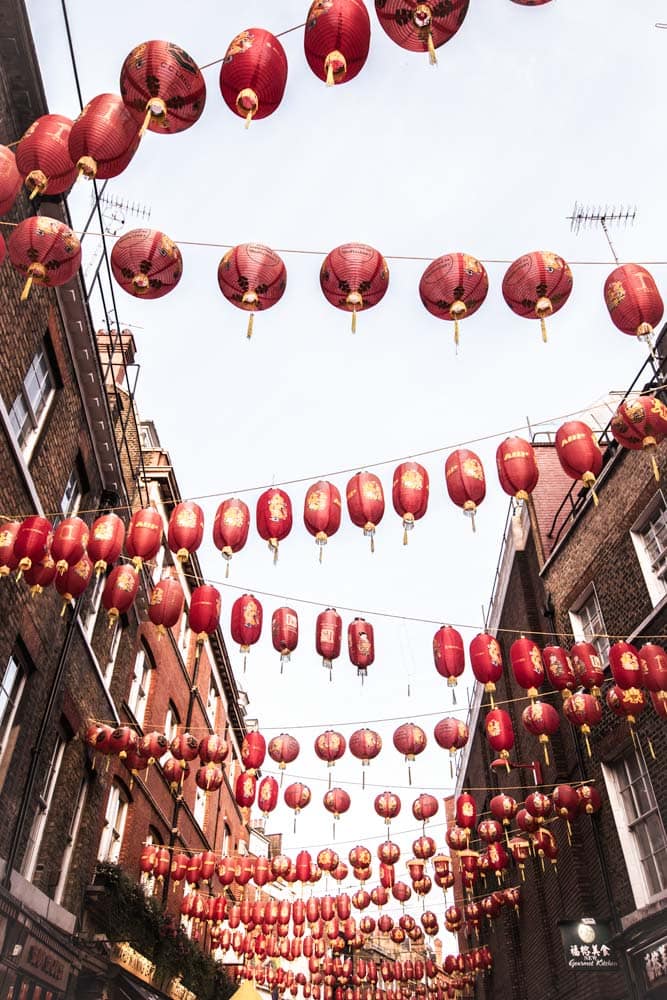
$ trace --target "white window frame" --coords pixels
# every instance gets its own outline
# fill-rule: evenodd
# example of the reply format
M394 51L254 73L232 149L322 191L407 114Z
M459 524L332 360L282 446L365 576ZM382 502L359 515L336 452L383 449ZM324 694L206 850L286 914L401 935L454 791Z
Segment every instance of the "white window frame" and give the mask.
M89 787L88 775L84 775L80 784L75 808L67 835L67 842L62 860L60 874L53 898L55 903L60 904L63 897L71 863L87 798Z
M621 781L627 784L628 778L625 762L627 758L623 757L612 764L602 763L602 770L607 790L609 801L626 863L628 875L635 900L635 905L638 909L659 898L667 896L667 878L664 887L653 893L648 884L644 865L641 858L638 839L633 832L632 826L642 823L646 817L655 813L662 828L663 835L667 838L643 752L640 748L631 750L632 756L639 762L641 775L652 803L650 810L634 821L629 815L621 792Z
M164 728L165 735L170 744L178 733L178 729L180 725L180 719L173 703L170 701L168 705L165 721Z
M158 583L161 579L165 560L165 546L161 545L155 558L155 564L151 574L151 578L154 585Z
M92 589L90 595L90 603L85 616L84 626L84 631L89 643L92 639L101 603L102 595L106 580L106 575L101 573L95 576Z
M657 490L650 502L630 529L630 535L633 544L652 605L654 608L667 593L667 504L662 490ZM662 527L665 533L665 546L655 564L650 555L645 536L651 522L656 520L655 516L662 509L661 519L664 523Z
M139 725L143 726L152 677L153 664L145 648L142 644L135 659L132 682L127 701L127 705Z
M185 653L184 660L187 656L187 651L189 647L190 638L189 619L189 607L186 601L184 604L184 609L181 618L178 640L178 645L184 655Z
M220 695L215 684L211 678L207 697L206 710L207 716L212 728L215 728L218 708L220 701Z
M119 858L129 804L125 793L122 787L118 782L114 782L110 787L105 814L105 821L98 852L98 861L116 864Z
M83 497L83 487L79 473L76 461L69 477L60 504L60 509L65 517L72 517L77 513L80 508Z
M596 647L602 664L606 668L608 664L610 643L606 635L607 631L600 603L594 583L591 582L582 593L568 613L570 620L574 637L576 642L589 641ZM587 614L585 622L582 611L593 599L595 603L601 627L594 632L586 626L590 623L590 615Z
M193 813L195 820L203 831L206 812L206 800L207 798L206 791L197 786L195 792L195 797Z
M123 628L119 618L114 623L104 674L104 682L108 688L111 683L121 640L123 635Z
M52 752L38 804L31 828L21 870L27 881L32 881L36 868L52 801L58 778L67 741L63 735L58 733Z
M7 747L18 707L22 698L27 676L27 672L21 660L12 653L7 662L0 685L0 705L5 702L4 707L0 707L0 761ZM14 675L11 678L11 690L7 691L8 677L10 673Z
M54 398L56 390L56 380L48 355L45 342L42 342L35 353L25 376L21 387L9 411L9 418L18 444L23 454L25 461L29 462ZM38 392L33 394L31 388L31 375L36 377Z

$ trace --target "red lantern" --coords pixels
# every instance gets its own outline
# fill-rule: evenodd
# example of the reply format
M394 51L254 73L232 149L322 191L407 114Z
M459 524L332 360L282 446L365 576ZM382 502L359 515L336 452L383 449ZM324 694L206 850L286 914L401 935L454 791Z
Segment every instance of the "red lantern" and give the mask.
M190 127L198 120L204 108L206 96L206 89L204 79L199 69L187 52L171 42L152 40L136 46L123 62L120 78L120 89L122 97L135 121L142 122L141 135L147 128L158 133L177 133Z
M387 290L389 279L389 271L386 261L377 250L364 244L350 243L339 246L330 252L323 262L320 271L320 285L325 296L330 303L340 309L352 312L352 333L356 332L356 312L373 307L382 299Z
M604 298L613 323L623 333L639 337L650 337L654 328L660 323L665 308L653 277L645 268L635 264L625 264L616 268L607 278L604 287Z
M407 544L409 531L413 529L415 521L421 519L425 513L428 505L429 487L429 477L425 468L420 464L413 462L404 462L395 469L393 481L392 497L394 508L403 521L404 532L403 539L403 545Z
M123 290L134 297L149 299L161 298L176 287L181 278L183 269L181 253L177 245L165 234L158 230L136 229L125 234L117 240L112 250L110 262L114 277Z
M268 744L268 753L272 760L278 763L280 771L285 769L286 765L293 762L297 758L300 748L298 741L294 737L287 734L282 734L271 739Z
M650 697L655 711L658 716L662 718L667 718L667 693L663 691L655 692L650 690Z
M340 818L341 814L347 812L351 803L349 794L343 788L333 788L325 792L323 799L324 807L333 814L335 820Z
M107 565L116 561L122 549L125 536L125 527L123 522L114 512L99 516L93 523L90 530L87 549L89 557L94 561L96 575L106 571Z
M504 492L518 500L526 500L536 487L539 477L539 469L534 449L531 444L519 437L507 437L498 447L496 454L496 463L500 483Z
M83 109L73 124L69 135L68 146L69 155L79 174L89 179L106 179L115 177L124 171L131 161L139 145L140 137L136 122L119 95L104 93L93 98Z
M602 467L602 453L594 434L588 425L580 421L568 421L559 428L556 437L556 451L561 466L566 475L575 480L581 479L585 486L589 487L595 504L599 503L593 487Z
M462 720L458 720L454 718L444 718L437 723L434 730L434 736L439 746L450 751L450 754L454 755L458 749L463 748L467 743L469 736L468 726Z
M226 572L226 578L229 574L229 563L234 553L239 551L245 546L248 536L250 521L248 506L240 499L232 498L223 501L219 506L216 513L213 530L213 540L215 545L221 552L227 563Z
M475 513L479 504L484 500L486 492L485 479L483 467L479 458L475 453L467 449L457 449L447 457L445 465L445 473L446 485L449 497L457 506L461 507L466 515L471 517L473 530L475 530Z
M477 812L475 800L470 794L464 792L456 798L456 822L459 827L469 831L476 825L477 819Z
M247 654L251 646L258 642L261 634L263 615L262 607L259 601L252 594L244 594L234 602L231 615L231 634L234 641L239 644L241 653Z
M436 844L433 838L423 835L413 841L412 848L417 859L424 861L430 860L436 853Z
M501 758L507 762L507 767L509 771L509 753L514 745L514 735L510 716L504 709L494 708L487 715L484 722L486 735L492 749L499 754Z
M376 813L384 819L386 824L389 825L392 819L396 817L399 813L401 808L401 801L399 797L390 791L386 791L375 797L374 806Z
M255 801L257 780L254 772L241 772L237 777L235 785L235 799L240 808L247 810L251 808Z
M27 278L21 294L21 301L26 301L33 283L49 287L57 287L67 283L73 279L79 268L81 261L81 249L79 239L69 227L59 221L43 216L35 216L22 220L13 230L8 241L8 252L12 266Z
M8 575L18 567L19 558L15 551L15 542L22 523L19 521L6 521L0 527L0 579Z
M173 739L170 745L170 751L175 759L179 762L183 769L186 763L193 760L198 756L199 750L199 741L190 733L186 732L178 735Z
M41 593L47 587L53 583L57 573L56 562L48 552L42 559L37 562L33 561L31 567L25 571L25 579L29 586L33 597Z
M319 614L316 621L316 651L322 658L323 666L331 670L334 660L340 655L342 635L342 621L335 609L329 608Z
M575 693L563 703L563 712L571 724L577 726L585 739L588 753L591 757L590 745L588 739L592 727L601 721L602 711L599 701L594 695L585 693Z
M503 833L503 829L501 824L498 820L492 819L483 819L478 825L477 829L480 839L486 843L491 844L501 840Z
M164 733L153 731L142 736L138 741L137 748L137 752L139 756L145 763L146 768L160 761L169 748L169 742Z
M126 551L139 571L144 561L149 561L155 558L160 549L162 538L162 520L157 510L152 506L135 512L130 519L125 540Z
M241 244L227 251L221 260L218 269L218 282L221 292L227 300L238 308L250 313L247 330L247 338L252 337L254 316L257 311L267 309L276 304L283 296L286 286L286 268L280 256L268 247L258 244Z
M360 72L367 58L370 44L370 22L367 10L362 0L313 0L307 16L304 37L304 47L306 59L313 73L329 86L346 82L352 79Z
M314 536L319 547L319 560L322 561L322 547L327 544L328 538L338 531L341 518L341 500L340 493L336 486L326 481L319 481L308 489L304 503L304 522L309 533Z
M667 655L662 647L648 642L639 649L639 661L642 686L651 693L657 693L667 691Z
M200 740L199 749L199 756L202 763L222 763L226 760L229 750L229 746L225 739L217 734L212 734Z
M577 788L576 792L579 799L579 812L591 815L599 810L602 806L602 800L600 794L594 786L582 785Z
M618 685L614 685L606 692L606 703L613 713L620 718L626 718L630 726L634 725L636 718L646 707L646 698L643 692L637 687L622 688Z
M284 491L277 488L271 488L263 493L258 500L256 514L258 532L263 539L268 542L269 547L273 552L274 564L277 560L279 542L288 536L292 527L292 510L290 498Z
M578 683L572 660L566 650L559 646L548 645L542 651L542 658L548 680L551 685L560 692L564 700L570 696L572 691Z
M415 52L428 52L431 65L437 64L436 49L450 40L460 27L467 13L469 0L452 0L447 5L431 0L375 0L376 12L381 25L392 40L404 49Z
M288 786L285 790L284 795L284 799L289 808L293 809L296 815L308 805L311 799L311 792L307 785L300 782L296 782Z
M457 678L462 675L465 665L465 657L462 637L456 629L449 625L443 626L435 633L433 640L433 652L436 669L440 675L447 678L448 686L453 687L457 685Z
M119 756L122 760L127 756L129 751L136 750L138 740L136 732L128 726L120 726L113 730L109 741L110 753Z
M377 476L372 473L359 472L347 483L346 496L349 515L355 525L362 528L365 536L371 538L371 552L374 552L374 536L377 525L381 522L385 508L384 496L381 482Z
M260 119L268 116L276 110L282 100L287 79L288 67L286 55L278 38L263 28L250 28L237 35L228 46L221 68L219 82L221 92L227 106L234 112L246 120L246 129L254 118Z
M638 652L635 646L627 642L619 641L611 644L609 651L609 665L616 684L623 689L635 688L642 685L642 680Z
M455 345L459 344L459 321L475 312L483 304L488 292L488 276L482 263L471 255L457 252L440 257L430 263L422 276L419 286L419 293L423 304L431 314L441 319L454 321L454 333Z
M244 766L249 773L255 773L262 765L266 755L266 742L262 734L254 730L250 730L244 737L241 748L241 756Z
M265 817L276 808L278 797L278 782L271 776L265 776L259 784L257 796L257 805Z
M342 757L346 748L346 740L342 734L331 730L327 730L318 736L315 740L314 747L317 757L321 760L326 762L328 767L334 766L336 761Z
M171 551L175 553L179 562L185 563L199 547L203 538L204 524L204 517L202 509L192 501L180 501L174 508L170 516L168 528L168 544Z
M224 781L224 773L221 767L216 764L209 763L199 768L195 775L195 781L199 788L207 792L213 792L218 790L222 785Z
M552 802L550 797L539 792L535 792L528 795L525 800L525 809L541 824L549 816L552 810Z
M355 731L351 736L349 742L349 748L352 755L361 760L363 766L367 766L371 760L377 757L382 747L382 739L380 734L370 729L365 728Z
M106 756L111 753L111 746L110 741L113 730L111 726L102 723L92 722L86 729L84 736L84 742L88 746L95 752L99 752Z
M63 573L67 570L68 566L77 563L84 555L88 540L88 525L80 518L75 516L66 518L59 522L54 532L51 544L51 554L56 562L58 572Z
M192 590L191 595L189 614L189 627L196 635L197 645L203 644L209 636L213 634L219 627L221 604L220 594L215 587L208 585L201 585Z
M526 690L529 697L533 699L537 696L539 687L543 683L545 674L541 651L537 644L531 640L522 636L511 645L510 652L510 657L512 668L517 684Z
M158 582L153 589L149 602L148 613L149 619L156 626L160 636L166 634L167 630L175 627L178 623L183 612L184 604L184 596L181 584L177 579L166 578Z
M493 695L496 689L495 682L499 680L502 675L503 667L502 653L500 645L495 637L487 633L480 633L471 640L469 652L472 670L477 681L485 685L485 691ZM493 706L493 696L491 700Z
M18 196L22 183L22 177L17 167L14 152L9 147L0 145L0 215L5 215L11 210Z
M325 848L318 853L317 860L318 865L324 872L331 872L338 864L340 860L339 856L332 848Z
M628 399L621 403L615 413L610 425L613 436L622 446L634 450L646 450L650 456L655 478L659 480L660 476L655 454L657 444L661 442L667 433L667 407L653 395L641 395L633 401Z
M438 800L432 795L423 792L418 798L414 800L412 807L413 817L424 824L438 812Z
M502 292L507 304L518 316L540 319L543 342L547 341L545 318L560 309L568 299L572 289L573 280L571 270L565 260L557 254L541 251L536 251L523 256L510 265L503 279Z
M554 735L558 732L560 724L560 717L555 708L546 702L534 701L522 711L522 722L525 729L529 732L539 737L539 742L543 744L544 755L547 766L550 763L548 749L549 737Z
M70 566L65 573L56 575L55 580L55 588L64 599L63 612L66 606L80 596L86 589L92 577L93 565L88 556L84 554L79 562Z
M119 616L128 612L137 594L139 582L139 575L130 567L121 565L112 569L106 580L102 596L102 603L108 613L109 627L114 625Z
M190 765L185 761L183 767L181 762L170 756L161 766L165 778L169 783L172 792L176 792L182 783L190 774Z
M568 785L563 784L556 787L552 794L553 805L558 816L566 820L568 836L569 841L571 834L571 829L570 824L576 817L579 811L580 799L575 789Z
M604 668L600 659L596 646L589 642L582 642L572 645L570 655L578 684L589 690L593 696L598 697L600 693L600 687L604 679Z
M348 649L351 662L357 667L357 674L363 677L367 675L367 669L374 661L374 637L373 626L362 618L356 618L348 625Z
M403 724L396 729L393 735L393 742L396 749L405 756L406 761L410 762L415 760L416 756L425 750L427 742L426 735L423 729L411 721L410 723Z
M274 611L272 617L272 641L274 649L280 653L281 673L285 662L289 662L291 653L296 649L298 642L298 619L296 611L288 607L281 607Z
M48 114L42 116L32 123L18 143L16 149L16 167L25 180L31 199L38 195L47 194L51 196L62 194L69 189L77 177L77 169L71 158L68 145L72 123L69 118L58 114Z

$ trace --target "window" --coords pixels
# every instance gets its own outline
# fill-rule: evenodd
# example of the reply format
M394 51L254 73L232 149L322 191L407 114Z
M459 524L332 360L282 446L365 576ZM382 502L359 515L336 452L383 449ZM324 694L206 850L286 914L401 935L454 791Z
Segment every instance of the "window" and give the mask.
M176 737L180 723L180 718L177 710L173 703L170 700L166 715L164 729L165 734L170 743Z
M219 700L219 694L213 682L211 682L209 689L206 708L208 719L212 727L215 728L216 723L217 711Z
M55 379L47 353L46 340L38 349L30 365L20 390L9 412L9 417L17 442L25 457L29 459L48 411L49 405L55 393Z
M178 646L184 653L188 650L190 634L189 625L189 609L186 602L184 605L184 610L182 615L178 640Z
M106 581L106 577L104 573L100 573L94 577L92 589L90 593L89 602L84 613L83 618L84 631L89 642L91 642L94 631L101 602L102 595Z
M155 564L151 574L153 584L157 584L161 580L165 559L165 548L162 544L157 554L154 561Z
M132 682L127 702L129 708L139 725L143 725L151 679L152 664L143 646L139 651L135 660Z
M607 664L610 643L606 635L606 628L595 588L592 583L586 590L573 609L569 612L574 635L576 641L589 641L595 646L602 663Z
M65 517L69 517L75 515L79 509L84 492L77 461L72 471L67 482L60 504L60 509Z
M130 796L122 784L116 778L110 788L105 815L104 826L100 841L98 860L117 864L119 856Z
M146 894L150 896L154 894L157 880L155 874L146 872L141 872L140 881ZM158 831L153 827L149 827L149 831L144 841L145 846L152 845L162 846L162 839Z
M0 756L2 755L8 743L14 722L16 712L25 685L26 671L16 655L11 654L0 682Z
M55 903L60 904L62 901L73 854L87 796L89 784L88 776L84 775L81 781L74 810L68 831L66 847L63 856L59 878L53 897Z
M639 747L611 766L602 765L614 817L626 860L630 879L637 907L643 906L667 887L667 837L657 804L643 753Z
M104 675L105 685L109 686L111 682L121 640L123 633L123 628L119 619L114 623Z
M22 873L27 880L31 881L36 871L38 856L48 817L50 807L63 758L66 742L65 735L58 733L55 742L38 801L37 809L31 828L22 867Z
M631 529L631 536L651 600L654 607L667 593L667 505L662 491L658 491L651 502Z
M204 820L206 811L206 791L198 787L197 787L195 795L194 812L194 817L199 826L203 829Z

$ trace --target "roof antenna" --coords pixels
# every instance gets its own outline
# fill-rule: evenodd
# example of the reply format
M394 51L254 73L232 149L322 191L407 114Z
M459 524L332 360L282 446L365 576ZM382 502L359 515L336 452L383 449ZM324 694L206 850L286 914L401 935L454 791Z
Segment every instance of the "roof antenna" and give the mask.
M636 206L603 206L584 206L575 202L571 215L567 217L571 224L569 229L576 234L583 228L591 228L600 226L602 229L616 264L620 263L609 233L609 226L617 224L633 224L636 218L637 210Z

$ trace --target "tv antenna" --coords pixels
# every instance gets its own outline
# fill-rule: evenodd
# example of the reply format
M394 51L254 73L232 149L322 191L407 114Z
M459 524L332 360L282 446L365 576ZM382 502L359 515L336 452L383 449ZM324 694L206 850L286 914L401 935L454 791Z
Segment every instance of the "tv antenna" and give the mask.
M619 262L609 231L609 226L622 224L625 226L633 224L636 218L637 206L607 206L597 206L581 205L575 202L571 215L567 217L571 224L569 229L576 234L583 228L593 228L598 226L602 229L616 264Z
M102 242L105 236L117 237L130 217L146 222L150 219L151 211L149 206L114 195L105 194L106 180L98 194L92 191L93 207L85 230L86 232L96 208L94 199L98 198L102 223L102 231L100 235ZM98 249L89 260L84 271L84 277L88 287L92 287L101 265L103 257L103 244Z

